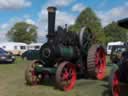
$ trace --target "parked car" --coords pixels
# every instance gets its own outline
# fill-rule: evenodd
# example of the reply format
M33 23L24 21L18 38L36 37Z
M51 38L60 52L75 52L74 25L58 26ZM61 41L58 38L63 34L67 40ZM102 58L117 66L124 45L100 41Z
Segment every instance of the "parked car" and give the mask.
M2 62L9 63L13 63L15 60L15 56L12 55L12 53L8 52L1 48L0 49L0 63L4 63Z
M39 59L39 50L29 50L27 51L26 51L20 56L24 59L30 60Z

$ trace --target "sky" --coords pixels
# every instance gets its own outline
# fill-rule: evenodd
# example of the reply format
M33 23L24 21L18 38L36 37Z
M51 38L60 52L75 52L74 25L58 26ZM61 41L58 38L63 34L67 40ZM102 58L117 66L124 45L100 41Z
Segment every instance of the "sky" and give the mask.
M24 21L31 24L35 24L38 28L38 42L42 42L46 41L47 27L47 7L50 6L55 6L57 7L56 26L59 25L63 26L66 24L71 25L69 24L74 24L75 21L77 16L79 15L82 10L88 7L92 8L98 17L101 21L102 25L105 26L113 21L116 21L120 19L128 17L128 0L0 0L0 42L6 42L7 40L7 39L6 35L9 29L17 22Z

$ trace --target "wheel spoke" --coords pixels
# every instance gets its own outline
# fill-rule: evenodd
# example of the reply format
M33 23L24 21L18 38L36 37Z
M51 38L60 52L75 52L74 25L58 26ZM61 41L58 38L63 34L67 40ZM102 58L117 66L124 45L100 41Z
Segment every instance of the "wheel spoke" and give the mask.
M59 74L61 75L56 75L57 77L60 76L60 80L58 80L58 83L62 89L66 91L70 90L74 87L76 79L76 72L75 74L76 71L74 65L69 63L62 63L62 66L60 63L60 68L62 68L62 69L61 73L60 70L58 74ZM64 65L63 66L63 64L64 64Z
M97 52L96 57L96 64L99 64L99 54Z
M25 76L26 74L26 79L27 83L31 85L35 85L39 83L41 81L42 77L43 74L37 74L35 71L35 69L36 65L40 64L39 61L32 61L34 62L30 63L26 71Z
M96 58L96 71L98 78L100 78L104 75L105 69L105 62L106 64L105 60L105 56L101 48L100 47L97 51Z

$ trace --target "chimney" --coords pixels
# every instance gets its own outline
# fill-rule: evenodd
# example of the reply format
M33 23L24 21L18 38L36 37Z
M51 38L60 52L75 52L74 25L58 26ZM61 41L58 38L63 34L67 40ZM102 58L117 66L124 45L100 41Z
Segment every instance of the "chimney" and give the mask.
M48 36L47 34L48 41L51 41L52 39L55 35L55 23L56 11L56 7L49 7L47 8L48 12Z

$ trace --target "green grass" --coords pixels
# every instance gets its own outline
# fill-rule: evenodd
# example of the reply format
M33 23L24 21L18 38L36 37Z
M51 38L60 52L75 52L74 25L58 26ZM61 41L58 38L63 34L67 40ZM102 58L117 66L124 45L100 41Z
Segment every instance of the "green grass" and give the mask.
M31 61L25 61L19 58L17 58L16 62L13 64L0 64L0 96L109 96L108 93L108 87L107 89L108 82L104 80L105 81L92 80L88 79L84 80L86 79L77 80L77 83L75 87L72 91L68 92L64 92L57 89L55 89L54 85L54 81L52 84L51 81L48 81L47 84L43 85L33 86L29 86L25 84L24 76L24 72L27 65ZM110 67L109 69L108 67L106 73L109 74Z

